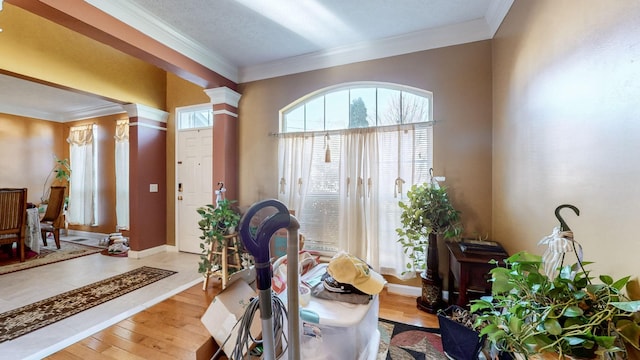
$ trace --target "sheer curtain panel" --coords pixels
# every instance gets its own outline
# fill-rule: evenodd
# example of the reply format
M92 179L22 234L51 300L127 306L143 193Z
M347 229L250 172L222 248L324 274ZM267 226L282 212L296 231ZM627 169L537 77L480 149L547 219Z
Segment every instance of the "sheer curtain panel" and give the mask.
M301 232L306 236L305 248L330 255L337 250L344 250L365 260L377 270L401 278L414 277L411 273L403 275L408 259L397 242L398 237L395 229L401 226L399 201L403 200L410 185L429 180L429 170L432 166L432 123L418 123L413 124L343 130L326 133L292 133L279 135L279 197L290 209L294 209L301 226Z
M124 120L118 120L116 124L115 145L115 163L116 169L115 173L116 189L116 213L117 229L129 229L129 119Z
M71 171L69 195L69 207L68 211L69 223L73 225L95 225L97 220L96 191L96 186L97 178L95 168L95 140L96 125L92 124L83 126L71 127L69 136L67 140L70 145L70 161Z

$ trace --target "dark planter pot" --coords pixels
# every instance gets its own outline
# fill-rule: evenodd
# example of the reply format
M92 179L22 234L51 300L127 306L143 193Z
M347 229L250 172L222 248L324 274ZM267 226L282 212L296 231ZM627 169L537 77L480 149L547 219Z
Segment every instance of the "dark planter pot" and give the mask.
M433 233L429 234L429 239L426 256L426 260L427 268L424 272L420 274L422 285L422 295L417 298L417 307L421 310L434 314L439 310L444 308L444 304L442 300L442 280L439 275L438 270L438 254L437 235Z
M438 319L439 323L443 349L449 358L459 360L473 360L478 359L478 355L484 345L485 337L480 337L478 332L463 325L451 319L451 315L455 309L462 309L455 304L442 311L438 312Z

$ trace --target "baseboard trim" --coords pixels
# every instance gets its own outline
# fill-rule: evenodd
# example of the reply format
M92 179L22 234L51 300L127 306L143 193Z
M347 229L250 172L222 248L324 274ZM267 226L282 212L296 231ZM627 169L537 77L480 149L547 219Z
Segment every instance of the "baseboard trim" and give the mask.
M128 257L131 258L139 259L160 253L167 252L168 252L167 245L163 245L159 246L139 251L129 250L128 253Z
M109 236L109 234L105 234L101 233L91 232L76 230L68 230L68 235L66 236L77 236L95 238L103 238Z
M421 296L421 288L419 287L399 284L387 283L386 288L387 288L387 292L400 295L407 296Z
M390 293L405 296L413 296L417 297L423 295L421 294L422 290L421 287L390 283L388 283L384 286L387 288L387 292ZM445 290L446 291L442 291L442 297L444 301L448 301L449 297L449 293Z

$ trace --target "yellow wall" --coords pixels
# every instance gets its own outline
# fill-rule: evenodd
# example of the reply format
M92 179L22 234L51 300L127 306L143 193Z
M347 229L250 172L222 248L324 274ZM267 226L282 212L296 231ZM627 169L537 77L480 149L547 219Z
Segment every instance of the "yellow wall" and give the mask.
M123 103L135 103L165 110L165 71L70 30L5 2L4 9L0 14L0 24L3 29L0 45L0 69L25 76L108 98Z
M279 110L297 99L322 88L351 81L378 81L395 83L424 89L434 92L434 117L437 122L434 129L434 169L436 175L446 176L445 184L449 186L453 203L462 211L467 233L472 234L476 232L490 235L491 215L491 42L484 41L309 72L243 84L239 88L242 95L239 108L240 134L240 206L246 206L265 198L277 198L277 139L268 133L279 131ZM441 273L446 274L447 261L440 261ZM446 248L440 245L441 260L446 258Z
M594 274L608 273L617 278L628 275L640 275L638 260L640 245L635 226L639 214L640 192L640 126L638 107L640 96L640 21L640 4L633 0L606 2L596 1L516 0L494 39L493 63L494 111L493 134L493 233L495 239L504 243L509 251L527 250L542 253L544 249L536 246L539 240L550 233L559 224L553 213L557 205L568 203L580 208L580 217L567 208L561 213L583 247L586 259L596 263L590 267Z
M175 245L175 222L176 216L175 211L176 191L177 187L175 183L176 176L175 169L176 162L175 155L176 128L175 123L175 108L206 103L210 103L210 99L202 87L193 84L173 74L167 73L167 110L170 114L167 123L167 216L166 220L167 226L167 244L171 245Z

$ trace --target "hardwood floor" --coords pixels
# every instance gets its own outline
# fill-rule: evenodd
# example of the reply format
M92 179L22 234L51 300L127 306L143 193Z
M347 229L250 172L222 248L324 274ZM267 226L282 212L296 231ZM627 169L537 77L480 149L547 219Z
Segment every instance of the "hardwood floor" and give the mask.
M203 291L201 285L194 286L133 316L47 357L46 359L58 360L87 359L152 359L156 360L171 359L209 359L218 347L202 324L200 319L219 290L219 284L210 284L207 291ZM415 298L391 294L384 290L380 295L380 304L379 317L390 320L426 327L438 327L437 316L417 310Z

